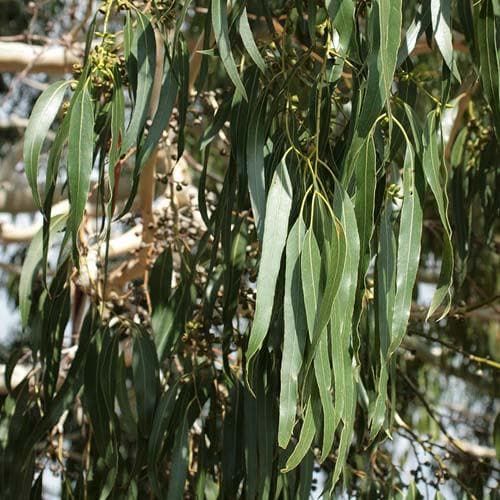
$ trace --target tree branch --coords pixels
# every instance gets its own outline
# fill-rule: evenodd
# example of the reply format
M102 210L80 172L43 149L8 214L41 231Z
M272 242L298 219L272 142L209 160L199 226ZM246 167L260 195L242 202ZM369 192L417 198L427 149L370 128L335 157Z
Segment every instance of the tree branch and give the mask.
M69 48L58 45L41 46L31 45L25 43L9 42L0 42L0 72L6 72L17 73L25 71L30 72L38 72L52 74L58 74L71 72L73 64L80 62L82 48L80 44L76 44Z

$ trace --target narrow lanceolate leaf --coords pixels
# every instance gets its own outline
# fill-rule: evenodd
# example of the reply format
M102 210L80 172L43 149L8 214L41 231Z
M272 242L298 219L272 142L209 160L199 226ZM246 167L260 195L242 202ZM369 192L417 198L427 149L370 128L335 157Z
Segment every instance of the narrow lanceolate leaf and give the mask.
M136 393L137 407L139 430L143 436L148 436L152 426L159 390L159 365L155 345L146 330L138 327L136 337L134 338L132 368L133 368L135 393Z
M331 392L332 381L328 345L328 338L323 329L315 331L317 326L321 312L320 305L325 303L326 289L322 298L320 292L321 258L320 249L312 228L309 228L304 238L304 245L301 262L301 268L303 292L309 336L312 345L306 366L306 374L312 359L314 364L314 373L319 392L321 404L323 411L323 440L321 461L329 453L333 440L335 427L334 422L334 410ZM336 280L332 277L327 276L327 284ZM326 244L325 253L329 253L330 249ZM314 343L315 335L317 339Z
M51 147L47 162L45 188L45 196L43 202L43 255L42 264L43 282L46 283L46 275L49 243L51 222L51 216L53 204L53 198L56 188L62 153L68 138L69 130L70 114L67 114L63 120L57 132Z
M314 419L314 414L313 405L310 400L307 405L299 439L297 444L289 458L282 472L287 472L298 466L304 457L309 451L316 433L316 427Z
M205 130L200 140L200 149L202 150L206 148L214 139L220 131L224 125L228 118L231 110L231 101L228 99L222 103L215 114L212 122Z
M267 215L265 220L261 259L259 269L255 315L247 350L247 360L249 364L261 347L267 334L272 314L275 289L281 265L281 260L288 232L288 223L292 202L292 186L284 157L275 171L268 196L266 211Z
M189 102L189 77L190 71L188 45L184 36L181 32L179 35L178 52L176 55L176 69L179 81L179 91L178 106L179 116L178 120L179 124L179 129L177 149L177 158L180 159L183 155L185 144L185 129L187 117L187 113Z
M84 86L74 99L73 110L70 121L69 127L68 150L68 170L69 192L71 207L69 219L69 224L75 247L76 245L77 235L83 216L90 186L90 178L93 162L94 136L93 132L94 122L94 112L92 99L86 86Z
M400 66L415 48L417 41L431 23L430 8L430 2L427 1L417 5L415 17L407 30L398 53L397 66Z
M460 81L460 75L456 66L456 62L454 58L451 24L451 0L430 0L431 4L431 15L433 34L438 48L446 64L455 77Z
M182 419L182 423L176 434L172 456L172 465L169 479L167 500L173 500L184 497L185 482L188 474L189 456L189 435L188 414L190 405L188 405Z
M385 410L386 406L388 374L387 355L391 334L396 282L396 243L391 218L392 214L391 201L387 200L381 215L376 271L376 311L379 351L379 368L375 378L377 390L375 400L370 402L369 414L370 432L370 440L374 439L382 427L385 419Z
M242 96L247 100L247 94L239 75L237 67L231 49L231 44L229 39L229 35L227 15L227 4L226 0L213 0L211 4L211 10L212 20L215 38L221 59L229 77Z
M400 219L398 242L396 288L390 346L388 355L391 356L399 346L406 332L411 306L412 294L416 279L420 256L423 213L423 201L424 197L423 174L420 170L416 171L413 148L408 143L405 159L403 175L403 192L404 196Z
M244 46L253 61L259 69L264 73L266 69L266 65L258 49L253 36L248 20L246 6L239 18L239 24L238 26L240 35Z
M60 366L62 344L64 333L70 314L70 291L67 283L68 279L68 266L66 261L58 270L56 275L52 281L49 294L51 297L44 301L43 312L43 316L40 347L40 357L44 367L43 382L45 407L48 408L56 390L56 385L58 378Z
M373 231L376 179L376 161L374 141L371 135L366 138L355 161L355 176L356 182L355 211L359 235L361 252L360 267L360 272L364 275L367 269L370 256L370 242Z
M266 96L264 96L259 101L257 108L251 115L247 130L246 159L246 170L248 178L248 185L251 204L258 236L262 241L266 209L265 186L264 153L264 149L266 134Z
M337 294L344 269L346 254L346 236L344 228L338 219L335 217L326 222L332 224L332 241L325 245L326 255L322 257L327 260L326 264L326 284L321 299L318 312L314 326L313 343L313 350L314 346L315 338L323 334L327 324L330 319L335 298Z
M423 168L426 180L432 191L437 204L439 214L444 231L443 236L443 249L440 275L435 293L427 315L427 319L431 317L442 304L443 308L438 318L443 318L448 313L451 306L452 292L453 266L454 258L451 238L452 232L448 216L447 176L438 140L441 135L436 111L431 111L428 115L424 132Z
M31 188L36 206L41 210L42 206L38 188L38 175L40 154L45 139L52 123L56 117L61 105L66 90L70 82L66 81L58 81L49 86L41 95L38 99L33 108L28 125L25 132L24 139L23 153L25 170L28 182Z
M169 302L171 289L173 268L172 252L167 248L158 257L155 262L149 278L149 290L153 315L156 312L157 308L165 307Z
M325 410L325 403L330 406L325 393L330 391L329 382L329 378L324 378L326 373L325 368L326 359L323 351L327 351L326 332L326 327L331 318L335 300L340 284L345 264L346 254L346 236L341 223L335 217L328 221L332 226L332 241L328 241L325 236L321 257L317 256L321 266L321 259L326 260L325 285L315 309L316 312L315 317L311 340L311 346L308 352L305 372L307 376L313 360L314 360L317 381L319 385L318 362L322 364L322 381L326 384L323 388L319 386L322 403ZM306 310L309 309L306 303ZM309 329L311 327L308 322Z
M301 366L307 331L300 273L300 255L304 233L304 221L299 217L290 232L287 240L286 249L285 291L284 300L284 333L281 372L281 382L279 412L278 445L285 449L291 439L297 411L298 387L298 376Z
M109 167L110 189L112 194L114 190L114 182L115 178L114 171L116 165L120 157L121 144L123 140L125 113L125 106L122 82L119 74L115 74L115 85L111 102L111 142L109 152Z
M301 259L301 273L303 293L309 337L312 343L315 320L319 299L319 284L321 268L321 259L320 250L313 229L309 228L304 237L303 247Z
M153 118L151 126L148 131L148 134L141 145L137 157L135 171L135 175L139 174L142 168L156 146L161 135L168 125L169 120L176 100L178 89L178 83L167 53L164 59L163 76L157 110Z
M31 242L26 255L21 273L19 287L19 304L22 326L25 327L28 325L29 315L31 309L32 299L33 281L42 261L43 253L43 230L40 230L34 237ZM53 218L50 225L50 233L52 236L63 228L68 216L65 214Z
M153 87L155 72L156 50L156 45L154 31L148 18L143 14L137 10L137 25L131 47L130 59L134 60L137 70L136 78L137 82L137 89L136 96L131 118L125 136L122 146L122 152L125 153L132 147L138 143L142 130L148 116L150 96Z
M334 29L336 30L339 36L339 44L342 54L345 55L348 51L351 45L351 41L354 33L355 25L354 12L355 14L355 3L350 0L326 0L325 4Z
M125 112L125 106L123 90L121 78L117 70L115 73L115 85L111 102L111 142L109 150L109 165L108 172L110 196L108 207L110 220L114 211L116 187L115 184L119 183L121 170L122 166L120 160L120 152L124 134Z
M148 442L148 462L150 469L153 469L160 457L164 440L172 418L179 391L179 384L175 383L163 392L159 400L156 408L154 417Z
M400 37L402 17L402 0L377 0L373 4L368 25L369 29L370 51L367 62L368 69L367 86L360 117L359 118L358 133L362 138L366 136L382 110L389 96L396 66L397 56L400 43Z
M477 38L477 50L479 54L481 81L488 101L492 110L492 118L494 125L497 138L500 141L500 88L499 84L500 76L500 24L499 17L494 14L494 0L485 0L474 4L474 8Z
M345 265L338 293L335 300L330 327L330 339L335 385L335 418L336 424L341 417L343 423L337 461L335 467L330 493L332 492L347 458L347 455L354 431L354 419L357 397L354 379L354 370L350 353L350 346L352 342L352 335L355 327L353 317L358 277L358 271L360 255L360 246L354 208L348 195L341 187L337 185L334 201L334 211L344 227L348 228Z

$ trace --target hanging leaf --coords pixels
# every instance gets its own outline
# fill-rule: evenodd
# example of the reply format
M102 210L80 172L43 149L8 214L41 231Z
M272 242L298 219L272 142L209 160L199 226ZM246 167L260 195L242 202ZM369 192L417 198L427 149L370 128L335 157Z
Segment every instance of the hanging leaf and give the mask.
M444 231L443 240L443 248L441 270L437 288L427 315L427 319L431 317L442 304L443 308L440 312L439 319L445 317L451 307L453 270L453 261L454 259L451 238L451 228L448 217L448 199L446 187L446 172L440 152L437 138L441 136L436 111L431 111L428 115L423 138L424 142L423 163L425 177L432 191L437 204L439 214Z
M136 10L137 24L130 47L130 53L127 59L131 61L129 68L129 78L133 79L137 81L137 88L134 106L121 148L123 154L127 153L130 148L139 143L140 137L149 112L150 98L153 86L155 75L156 51L156 42L153 28L147 16Z
M451 23L451 0L430 0L431 6L431 13L432 27L436 43L437 46L446 64L457 80L460 82L461 78L457 68L453 52L453 45Z
M369 136L363 144L355 161L356 166L355 175L356 182L355 209L357 224L359 232L361 254L359 274L364 275L367 270L370 257L370 242L374 226L374 212L375 200L376 178L376 156L373 137Z
M181 427L177 431L172 456L172 467L168 489L167 500L175 500L184 497L185 484L188 472L189 458L189 448L188 450L189 440L188 413L190 408L190 404L186 409Z
M262 241L266 208L265 170L264 165L264 150L266 135L266 110L267 96L263 95L259 100L257 106L257 110L250 114L250 120L247 130L246 153L246 171L248 178L248 186L251 204L258 236Z
M159 392L159 365L155 345L148 333L139 327L133 327L136 331L133 347L133 358L132 363L134 379L134 384L136 396L139 431L143 436L147 437L151 429Z
M349 0L326 0L325 2L327 10L333 25L339 36L339 43L342 54L347 55L348 51L350 50L355 28L355 4Z
M391 218L392 216L391 201L387 200L381 216L381 223L379 233L379 245L377 257L376 284L377 289L376 298L376 307L379 350L379 372L375 381L377 388L375 400L371 402L369 411L370 441L374 440L384 423L387 394L388 370L388 351L391 337L396 287L396 242L393 231Z
M263 74L266 70L266 65L258 49L253 36L248 20L246 6L239 18L239 24L238 26L240 35L244 46L251 58L255 64L260 70Z
M237 89L246 101L247 99L247 93L239 75L231 48L231 44L229 39L229 35L227 15L227 2L224 0L212 0L211 5L211 12L213 27L215 38L221 59L228 75Z
M389 357L393 354L399 346L405 334L410 313L413 290L415 285L420 257L423 214L424 192L424 184L423 173L419 165L416 165L412 146L408 143L403 170L403 203L401 211L397 249L397 266L396 289L390 347L389 348Z
M21 316L21 322L24 329L28 326L29 317L32 305L33 282L42 260L43 233L40 229L31 242L24 262L20 278L19 289L19 305ZM63 214L53 218L51 222L50 232L53 236L63 228L67 220L67 215Z
M291 438L297 413L298 393L298 377L302 363L302 358L306 340L306 323L300 271L300 255L305 233L304 221L300 217L293 226L287 238L286 249L285 292L284 301L284 333L281 372L281 378L278 443L282 448L286 448Z
M38 188L38 176L41 150L50 128L60 109L65 93L70 82L66 81L59 81L52 84L40 95L33 108L24 137L23 153L26 176L32 192L34 201L38 209L42 211L42 205Z
M366 137L390 96L390 92L396 66L398 49L399 49L402 17L401 6L401 0L378 0L373 3L368 23L370 50L367 61L368 73L366 88L363 104L357 127L360 137Z
M94 139L93 129L94 123L94 107L87 86L84 86L79 93L74 96L74 110L71 115L69 126L68 147L68 177L71 208L68 221L69 226L73 239L73 244L75 253L78 239L78 232L82 221L90 187L90 179L93 163Z
M417 13L411 24L408 28L398 53L397 62L397 66L401 65L414 49L418 40L427 29L431 22L431 4L430 0L426 0L417 6Z
M250 369L246 379L251 380L250 366L253 358L260 349L267 334L272 314L276 284L281 265L281 260L286 241L288 230L288 223L292 202L292 187L286 163L286 157L284 157L277 167L270 187L266 209L267 216L264 226L264 234L262 246L262 254L259 269L259 275L257 283L257 297L255 315L247 349L247 362Z
M288 459L285 467L281 472L288 472L295 468L300 464L304 457L309 451L316 433L316 428L314 418L314 414L312 402L310 400L305 408L305 414L301 430L299 439L292 453Z
M497 138L500 141L500 88L499 84L500 76L500 45L499 36L500 30L499 15L494 12L494 0L485 0L474 4L474 17L475 21L477 41L477 51L479 55L479 62L481 81L488 101L492 110L492 118L494 125Z

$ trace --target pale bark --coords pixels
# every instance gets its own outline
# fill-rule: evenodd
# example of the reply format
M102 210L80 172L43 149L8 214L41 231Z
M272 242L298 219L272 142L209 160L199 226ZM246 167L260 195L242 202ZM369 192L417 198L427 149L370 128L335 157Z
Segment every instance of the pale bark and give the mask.
M40 46L23 43L13 42L0 42L0 72L9 72L13 73L28 72L36 72L52 74L61 74L71 72L73 64L80 62L81 58L82 49L81 45L75 45L69 48L58 45Z

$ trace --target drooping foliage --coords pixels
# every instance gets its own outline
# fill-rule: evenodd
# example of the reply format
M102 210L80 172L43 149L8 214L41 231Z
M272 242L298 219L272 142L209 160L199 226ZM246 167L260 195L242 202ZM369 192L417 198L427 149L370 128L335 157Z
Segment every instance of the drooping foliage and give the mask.
M11 498L28 498L40 459L47 450L65 464L63 492L66 498L309 498L313 467L320 464L327 475L323 489L330 496L353 480L356 452L373 456L401 420L397 411L399 358L414 306L415 285L424 257L421 247L427 214L431 214L435 258L441 263L437 285L424 319L433 322L457 310L454 292L464 283L472 240L473 210L480 210L485 239L491 241L499 202L484 179L497 176L500 129L499 53L500 9L496 0L403 2L399 0L253 1L234 0L133 2L106 0L88 25L86 47L73 79L53 82L37 100L24 140L25 171L44 226L30 245L21 277L18 299L36 373L13 390L3 408L2 487ZM113 235L136 217L142 218L138 250L123 262L114 254ZM384 497L403 495L406 486L398 479L379 481L376 472L369 476ZM174 177L187 154L196 165L193 189ZM69 199L68 213L52 214L52 196L62 180ZM457 129L454 123L467 99L470 126ZM41 169L41 153L51 126L54 131L46 166ZM73 459L63 456L63 438L72 432ZM168 185L163 205L153 201L164 181ZM162 154L166 170L153 172ZM194 42L186 36L188 30L199 34Z

